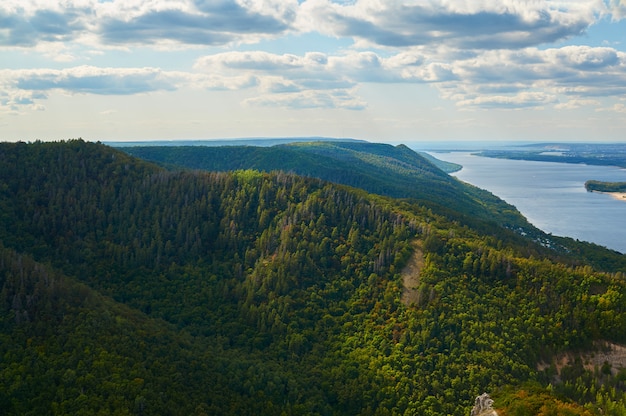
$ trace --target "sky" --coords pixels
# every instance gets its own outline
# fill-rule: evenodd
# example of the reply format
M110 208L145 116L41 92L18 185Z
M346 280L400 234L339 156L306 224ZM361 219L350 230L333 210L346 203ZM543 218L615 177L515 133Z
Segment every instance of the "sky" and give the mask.
M79 137L92 141L117 141L319 136L387 142L460 140L589 141L607 142L626 141L626 0L411 0L228 0L1 0L0 5L0 141L65 140Z

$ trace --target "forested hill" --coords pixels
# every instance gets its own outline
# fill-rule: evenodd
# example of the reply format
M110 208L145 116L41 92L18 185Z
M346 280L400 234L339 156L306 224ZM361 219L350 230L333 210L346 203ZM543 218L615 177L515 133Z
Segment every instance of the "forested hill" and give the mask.
M626 257L615 251L610 251L592 244L546 234L529 223L516 208L487 191L461 181L445 173L431 161L404 145L393 146L386 144L357 141L310 141L268 146L124 146L121 150L139 158L157 163L171 170L184 169L227 172L239 169L253 169L266 172L279 171L288 172L363 189L370 193L410 200L472 228L508 241L513 240L520 244L530 241L551 248L550 252L541 255L553 255L558 252L568 257L568 261L588 263L605 270L626 270Z
M510 228L523 229L528 233L537 232L515 208L488 192L466 184L447 174L420 155L404 145L395 146L368 142L320 142L293 143L268 147L242 146L168 146L124 147L124 151L132 155L170 167L174 166L211 171L230 171L240 169L254 169L267 172L279 170L322 179L363 189L369 192L396 198L411 198L440 212L447 211L449 215L465 215L465 220L474 222L478 219L497 222Z
M269 173L247 170L223 173L168 171L108 147L78 140L58 143L2 143L0 147L0 406L5 415L135 414L140 415L277 415L468 415L476 396L489 391L500 414L625 415L624 374L612 360L595 369L572 357L571 365L552 365L562 352L576 358L580 351L592 351L598 341L626 343L626 289L621 272L600 273L584 263L574 268L546 257L546 248L482 233L417 203L391 199L319 180L279 172Z

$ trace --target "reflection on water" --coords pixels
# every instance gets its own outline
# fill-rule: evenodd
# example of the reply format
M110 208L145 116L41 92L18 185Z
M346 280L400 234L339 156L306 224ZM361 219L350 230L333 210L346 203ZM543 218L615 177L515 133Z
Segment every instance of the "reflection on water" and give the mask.
M462 165L463 169L453 175L462 180L489 191L513 205L533 224L548 233L593 242L626 253L626 201L620 201L604 194L587 192L584 186L584 182L591 179L603 181L626 182L626 170L615 167L499 159L480 157L462 152L445 153L429 152L434 156L442 160L456 163Z

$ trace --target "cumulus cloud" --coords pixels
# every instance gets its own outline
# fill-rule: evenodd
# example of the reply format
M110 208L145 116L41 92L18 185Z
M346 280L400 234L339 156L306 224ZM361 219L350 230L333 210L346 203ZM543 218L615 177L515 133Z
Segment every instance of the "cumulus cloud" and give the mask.
M611 48L580 46L566 46L568 47L546 49L528 48L516 51L506 50L487 51L469 59L453 61L450 65L449 71L455 75L455 79L435 78L431 80L441 91L444 97L456 101L459 106L478 107L542 107L556 102L553 98L558 96L560 101L559 108L572 108L576 106L591 104L590 97L618 97L626 93L626 54ZM573 100L571 105L566 104L569 100Z
M555 105L555 108L560 109L566 109L568 110L581 108L586 107L596 107L601 105L600 100L588 99L571 99L569 101Z
M61 1L19 0L3 0L0 7L0 46L31 47L43 42L71 42L86 43L96 46L159 45L163 43L183 45L222 45L233 42L255 42L262 38L279 35L291 29L297 10L297 0L251 0L116 0L105 2L94 0L65 0Z
M0 5L0 46L6 46L29 47L34 46L41 42L64 42L73 40L82 32L88 29L88 18L92 10L88 3L67 1L63 6L56 2L45 2L5 0Z
M81 66L61 70L51 69L0 70L0 87L3 91L0 101L0 107L6 110L16 111L28 108L42 110L40 102L48 98L51 91L58 91L69 94L128 95L164 90L169 91L176 89L178 85L187 82L191 78L189 74L166 72L153 68L102 68L87 66Z
M137 47L234 45L295 32L312 31L335 37L350 37L355 47L332 53L311 51L299 54L278 54L261 50L224 52L198 58L187 72L172 72L154 68L101 68L94 66L79 66L63 69L0 70L1 104L4 108L24 108L38 104L52 91L105 95L125 95L173 90L185 85L214 90L247 90L250 97L244 105L362 109L367 105L358 95L358 86L363 83L421 83L434 85L444 97L466 108L521 108L554 106L563 109L594 106L599 98L626 96L626 57L624 52L608 47L570 46L546 49L540 46L581 34L591 25L610 14L614 20L624 16L624 2L615 0L506 0L500 1L416 0L394 1L370 0L341 1L321 0L74 0L3 0L0 4L0 46L26 48L56 62L68 62L106 52L109 47L146 50ZM83 53L85 44L90 46L89 55Z
M331 108L362 109L367 105L358 95L358 86L362 83L428 83L438 88L444 98L454 101L459 107L500 108L521 108L554 106L564 109L594 104L597 97L617 97L626 95L626 53L604 47L568 46L560 48L484 51L451 61L446 60L446 52L442 56L405 52L385 57L373 52L348 51L339 55L311 52L302 55L269 53L264 51L235 51L220 53L199 58L193 67L194 72L168 72L153 68L104 68L82 66L61 70L44 69L34 70L5 70L0 73L7 91L19 91L22 96L15 95L11 102L13 106L26 105L43 98L51 90L106 95L125 95L176 89L184 85L219 90L250 90L253 97L245 101L246 105ZM41 97L29 96L37 92Z
M316 108L338 109L359 110L366 108L366 103L349 92L345 90L327 90L323 91L307 90L305 91L290 92L283 94L263 95L246 100L244 104L250 106L275 107L284 107L301 109Z
M85 93L107 95L127 95L160 90L175 90L175 83L173 77L155 68L101 68L89 66L81 66L62 70L41 69L35 70L7 71L9 76L13 81L14 86L19 90L34 91L61 90L73 93Z
M47 98L45 94L38 92L15 90L6 89L0 93L0 111L5 112L10 112L16 114L23 110L28 109L38 111L44 110L44 107L36 101Z
M335 108L364 109L364 102L354 95L355 80L344 71L339 71L337 65L341 58L330 56L317 52L311 52L300 56L291 54L274 54L262 51L240 52L233 51L204 57L197 60L194 69L200 73L206 74L216 85L233 85L233 78L237 79L243 71L255 82L249 82L246 86L258 88L257 96L247 100L243 103L248 106L265 106L299 108Z
M261 51L249 51L245 52L233 51L203 57L198 59L194 66L195 70L204 73L229 77L243 72L254 75L258 80L267 77L287 79L292 83L300 84L305 88L314 86L318 89L350 88L359 82L401 82L418 79L415 73L420 71L425 58L419 54L409 53L402 53L386 58L382 57L374 52L363 52L349 51L340 55L330 55L320 52L308 52L303 55L285 54L277 54Z
M349 51L341 55L330 55L314 52L302 55L276 54L265 52L228 52L199 58L194 68L200 73L206 73L221 84L233 84L233 77L240 77L243 72L255 80L246 87L257 88L264 97L260 102L253 98L252 103L268 102L267 93L284 95L270 100L274 105L296 103L299 108L308 97L314 103L328 103L336 101L320 99L315 93L326 91L341 91L351 97L359 83L429 83L439 89L443 97L456 102L460 107L503 108L524 108L554 105L564 108L593 104L588 97L619 96L626 93L626 54L612 48L579 46L546 49L528 48L517 50L493 50L472 54L449 61L445 52L442 56L403 52L389 57L370 52Z
M625 105L621 103L617 103L610 109L613 111L618 113L622 113L626 114L626 105Z
M522 92L512 95L483 95L460 101L458 104L463 107L469 107L517 109L535 107L542 107L548 104L552 104L558 102L557 97L540 92Z
M245 52L233 51L203 57L197 60L194 69L200 73L206 74L210 81L206 86L211 88L213 84L219 86L227 85L242 86L237 80L245 72L252 80L245 86L258 88L260 97L247 100L247 105L257 105L288 106L298 108L310 107L364 109L364 102L355 95L355 87L362 82L398 82L419 81L413 72L425 59L417 54L402 53L389 58L384 58L372 52L359 52L351 51L341 55L329 55L319 52L310 52L303 55L285 54L274 54L262 51L251 51Z
M433 1L416 0L399 2L372 0L360 0L350 4L341 4L326 0L306 0L302 6L301 25L330 35L351 37L364 44L392 47L403 47L444 44L460 48L484 49L501 48L514 49L558 41L582 33L607 10L603 2L594 0L572 2L543 0L537 1L524 1L516 0L496 1L482 0L461 2L453 0Z
M98 29L101 37L106 43L121 44L135 43L144 44L153 44L163 40L194 45L220 45L235 41L244 41L250 37L256 40L259 36L280 34L289 29L291 13L287 10L278 10L270 8L266 10L256 10L248 5L230 1L196 1L193 7L184 8L175 3L172 8L145 10L137 9L129 13L106 13Z
M609 0L609 5L613 19L616 20L620 20L626 17L626 3L622 0Z
M354 38L358 44L400 48L428 45L446 45L457 48L485 49L496 48L520 48L553 42L580 34L604 15L611 13L615 19L622 18L626 9L620 0L587 0L571 1L549 0L526 1L518 0L493 1L419 0L392 1L366 0L349 1L311 0L116 0L102 2L97 0L4 0L0 4L0 46L30 47L43 42L76 42L105 47L135 45L222 45L237 42L255 43L264 38L280 36L286 33L314 31L332 36Z

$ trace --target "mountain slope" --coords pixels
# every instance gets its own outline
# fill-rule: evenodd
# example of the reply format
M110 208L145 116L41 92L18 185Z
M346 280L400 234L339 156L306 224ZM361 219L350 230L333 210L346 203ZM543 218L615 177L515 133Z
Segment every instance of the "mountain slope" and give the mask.
M588 266L573 267L537 256L542 250L484 234L412 201L399 201L322 181L279 172L238 171L225 173L169 172L102 145L73 141L65 143L0 144L0 322L2 329L0 372L0 402L8 414L366 414L468 414L476 396L488 390L503 415L534 408L539 397L547 408L570 414L623 414L625 400L620 375L570 366L556 376L550 369L540 371L538 364L568 350L590 348L600 339L626 343L626 290L621 273L598 273ZM414 304L402 303L403 268L414 254L423 255ZM526 392L518 397L510 390Z
M527 254L555 257L560 256L561 260L576 264L590 264L603 270L611 271L618 270L626 271L626 256L590 243L549 235L530 224L514 207L489 192L462 182L440 170L424 157L403 145L396 146L364 142L352 141L348 142L301 142L282 145L258 147L250 146L170 146L124 147L124 151L137 157L159 163L173 169L183 168L225 172L240 169L255 169L266 172L277 171L291 172L301 175L318 178L363 189L369 192L396 198L408 199L468 226L518 245L527 245Z
M466 220L478 218L498 223L513 228L522 228L529 231L534 228L511 206L487 192L463 183L443 172L422 156L403 145L395 146L362 142L311 142L265 147L237 146L211 147L127 147L122 150L140 158L164 164L211 171L229 171L239 169L255 169L265 171L279 170L314 177L363 189L370 192L397 198L411 198L440 211L445 210L465 215Z
M162 321L149 319L144 315L104 297L83 285L26 256L5 248L0 248L1 317L0 353L4 359L0 369L0 405L5 415L54 414L94 414L105 412L121 414L190 413L194 411L193 399L189 393L190 386L207 387L234 401L241 398L231 395L224 387L225 378L221 373L219 360L212 359L210 353L189 337L179 333ZM186 374L185 381L177 375ZM207 403L212 398L205 396Z

